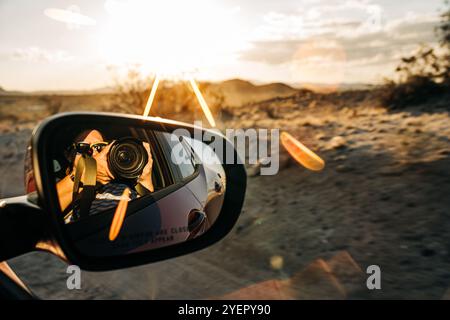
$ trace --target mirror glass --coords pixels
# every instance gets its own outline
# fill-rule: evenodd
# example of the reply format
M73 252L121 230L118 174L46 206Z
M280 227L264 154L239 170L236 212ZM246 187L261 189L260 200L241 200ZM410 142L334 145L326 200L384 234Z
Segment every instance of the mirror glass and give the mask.
M123 127L115 125L101 125L82 127L78 123L58 131L49 144L51 166L62 219L69 238L83 255L94 256L114 256L145 251L168 246L189 240L201 236L214 224L222 208L226 186L225 172L218 157L208 145L189 136L183 136L172 133L133 127Z

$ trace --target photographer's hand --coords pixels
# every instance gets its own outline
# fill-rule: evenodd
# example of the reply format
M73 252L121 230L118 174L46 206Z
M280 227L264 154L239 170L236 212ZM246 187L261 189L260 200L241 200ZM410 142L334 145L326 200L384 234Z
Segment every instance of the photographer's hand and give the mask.
M144 142L143 144L148 154L148 162L146 166L144 168L142 175L139 177L138 182L151 192L154 192L154 188L151 175L152 173L152 169L153 161L151 153L150 146L148 143Z
M110 144L104 148L101 152L94 152L93 157L96 160L97 164L97 182L98 182L104 185L108 183L112 180L114 179L114 177L109 169L108 165L107 160L108 153L111 147L111 144Z

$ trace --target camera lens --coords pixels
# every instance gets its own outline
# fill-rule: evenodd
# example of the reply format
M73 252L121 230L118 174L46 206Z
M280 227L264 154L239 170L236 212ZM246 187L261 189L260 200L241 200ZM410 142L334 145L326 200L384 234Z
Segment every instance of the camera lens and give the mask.
M142 173L148 161L148 154L141 141L133 138L122 138L113 143L108 154L108 165L111 172L117 180L124 180L128 181L133 180L137 180Z
M131 154L127 151L120 151L118 155L118 161L119 161L121 165L128 165L133 162L132 161L133 158Z

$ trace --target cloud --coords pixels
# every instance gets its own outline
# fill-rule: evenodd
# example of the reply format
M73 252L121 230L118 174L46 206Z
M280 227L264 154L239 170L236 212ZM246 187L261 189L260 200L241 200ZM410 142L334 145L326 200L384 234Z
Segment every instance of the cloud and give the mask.
M26 48L16 48L11 52L7 54L11 60L15 60L31 62L44 63L42 62L51 63L57 63L71 61L74 57L69 55L68 53L62 50L49 51L38 47L30 47Z
M266 25L261 27L249 49L240 53L240 59L245 61L262 62L273 66L293 64L311 67L315 65L320 66L343 64L341 51L345 51L345 69L355 68L359 70L391 65L397 62L402 55L411 53L417 46L423 43L435 44L437 40L435 33L435 27L438 23L440 17L431 15L407 13L401 18L388 21L379 18L366 20L361 19L365 15L348 15L345 8L357 9L361 12L382 12L382 8L375 9L369 1L346 1L339 10L336 5L323 5L309 10L309 16L303 12L289 13L270 13L265 16ZM333 8L346 14L339 15L328 14ZM299 62L299 51L303 51L301 60ZM391 69L384 72L390 73Z
M315 5L308 8L303 7L292 13L270 12L263 16L263 25L256 29L254 36L256 40L271 39L271 40L290 39L303 39L313 36L317 36L329 33L334 33L338 36L343 36L352 37L366 33L377 32L382 28L383 9L380 5L374 4L370 0L364 1L346 0L348 1L330 1L324 4L319 0Z

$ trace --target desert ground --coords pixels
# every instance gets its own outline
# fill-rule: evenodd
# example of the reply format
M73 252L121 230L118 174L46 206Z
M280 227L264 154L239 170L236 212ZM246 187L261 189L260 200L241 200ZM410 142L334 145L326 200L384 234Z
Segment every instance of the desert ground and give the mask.
M258 298L274 298L315 299L339 298L346 299L441 299L447 297L450 281L450 143L449 95L430 99L425 103L393 111L385 108L380 101L378 89L338 92L325 94L302 90L287 93L284 87L283 94L226 108L219 122L222 128L280 128L290 133L326 160L326 168L321 172L311 172L294 162L281 147L281 169L276 176L259 176L257 167L248 167L248 187L243 211L235 228L224 240L200 252L170 260L130 269L102 273L82 272L82 290L69 291L66 287L66 264L49 254L37 252L13 259L8 262L38 296L53 299L105 299L109 298L160 299ZM107 96L102 95L57 97L59 104L52 109L52 103L42 97L0 96L0 172L3 179L0 185L0 198L23 194L23 158L26 144L36 123L56 109L60 111L98 109L107 104ZM366 268L370 265L379 265L382 273L382 290L369 291L366 287Z

